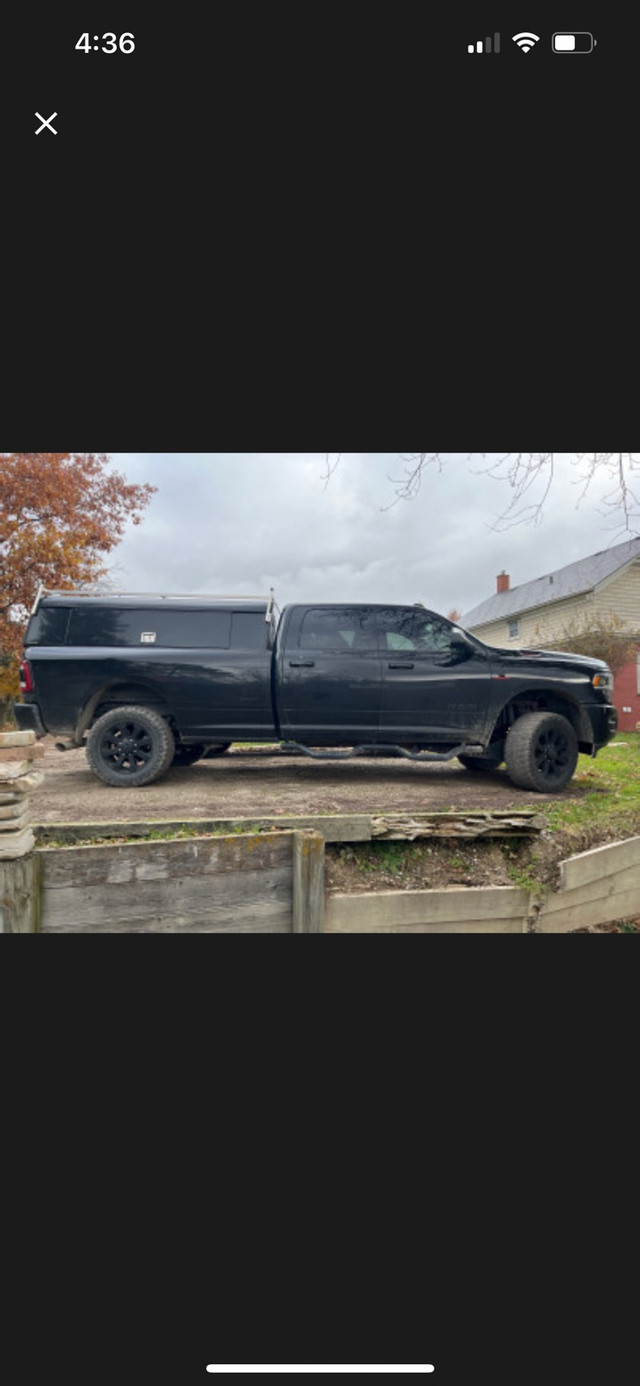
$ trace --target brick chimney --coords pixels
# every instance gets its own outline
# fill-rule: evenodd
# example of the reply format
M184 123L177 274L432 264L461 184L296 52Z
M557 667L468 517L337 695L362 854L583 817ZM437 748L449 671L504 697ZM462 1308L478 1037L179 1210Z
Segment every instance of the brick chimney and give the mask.
M503 570L497 577L497 593L499 594L505 591L508 591L510 586L510 576Z

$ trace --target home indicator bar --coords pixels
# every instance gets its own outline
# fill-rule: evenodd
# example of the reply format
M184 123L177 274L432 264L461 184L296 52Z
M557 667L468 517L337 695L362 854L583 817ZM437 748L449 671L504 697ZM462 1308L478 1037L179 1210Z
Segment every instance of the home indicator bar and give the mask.
M377 1366L335 1365L317 1366L267 1365L263 1366L253 1365L224 1365L218 1366L211 1364L206 1367L207 1373L273 1373L277 1374L288 1373L388 1373L394 1374L401 1373L432 1373L435 1369L433 1365L395 1365Z

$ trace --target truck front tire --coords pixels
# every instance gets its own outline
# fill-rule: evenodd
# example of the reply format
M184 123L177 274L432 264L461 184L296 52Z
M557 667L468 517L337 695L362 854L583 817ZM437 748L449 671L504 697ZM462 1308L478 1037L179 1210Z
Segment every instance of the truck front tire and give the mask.
M165 719L158 712L139 706L124 706L107 712L97 720L89 732L86 751L88 761L93 772L107 785L118 787L140 787L149 784L163 775L172 762L175 754L175 743L173 735Z
M569 721L562 715L543 711L523 714L511 727L506 740L505 757L508 775L513 784L518 787L543 793L556 793L564 789L572 777L577 764L578 746L576 735Z

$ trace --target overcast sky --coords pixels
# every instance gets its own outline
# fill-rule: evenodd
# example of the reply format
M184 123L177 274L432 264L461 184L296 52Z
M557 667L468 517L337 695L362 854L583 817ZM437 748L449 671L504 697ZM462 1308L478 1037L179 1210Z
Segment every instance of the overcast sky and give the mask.
M514 587L625 539L614 519L598 510L612 482L604 476L580 503L575 456L559 455L556 480L540 524L496 531L495 524L512 499L508 484L483 474L492 459L458 454L447 454L442 469L428 468L418 497L392 506L395 494L393 479L403 476L403 454L343 454L329 482L325 485L326 454L121 454L111 454L111 464L131 481L153 483L157 488L141 525L129 528L121 545L111 554L110 565L119 590L263 594L273 585L279 607L296 600L421 602L444 615L454 607L464 614L496 591L496 574L506 569Z

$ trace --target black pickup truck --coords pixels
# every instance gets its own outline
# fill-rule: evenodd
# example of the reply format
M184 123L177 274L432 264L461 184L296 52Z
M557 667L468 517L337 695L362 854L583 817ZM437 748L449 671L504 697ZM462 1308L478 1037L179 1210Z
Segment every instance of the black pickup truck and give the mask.
M104 595L39 591L26 632L21 678L22 701L14 706L18 727L61 738L60 749L85 745L91 769L109 786L149 785L172 765L189 765L201 757L223 753L233 741L282 742L281 750L330 760L357 755L401 756L421 762L457 759L469 770L494 770L505 761L509 778L519 787L545 793L561 791L574 773L579 751L593 756L615 733L618 718L610 700L613 676L602 661L554 652L492 648L420 604L289 604L278 618L273 596L253 599L134 594Z

